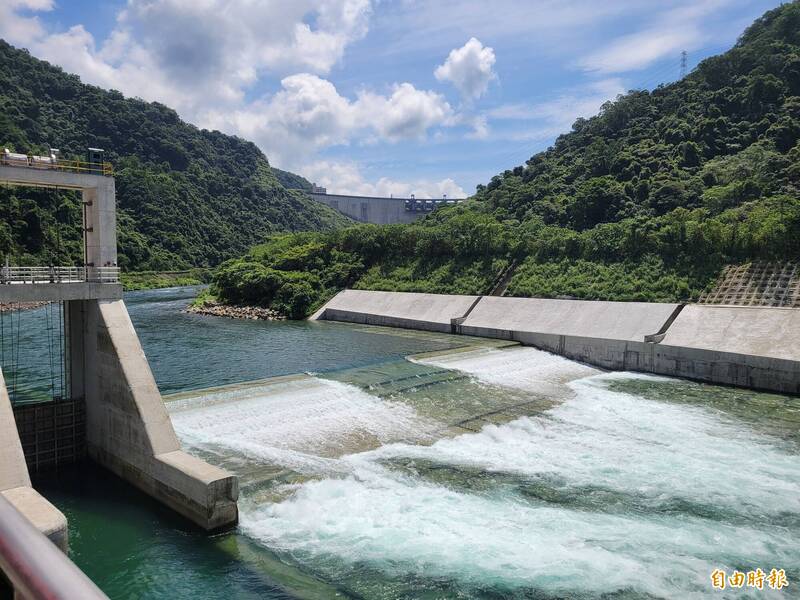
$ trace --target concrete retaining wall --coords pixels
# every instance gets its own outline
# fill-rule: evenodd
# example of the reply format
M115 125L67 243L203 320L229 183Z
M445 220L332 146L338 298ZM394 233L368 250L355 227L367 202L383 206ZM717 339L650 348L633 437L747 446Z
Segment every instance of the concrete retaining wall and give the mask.
M681 306L676 304L602 302L525 298L487 297L482 298L461 325L461 332L466 334L493 337L525 334L550 335L619 340L644 341L645 336L658 333Z
M451 317L451 331L463 334L512 340L611 370L632 370L785 393L800 394L800 309L585 301L437 295L346 291L337 296L316 315L322 319L445 331L447 317ZM417 302L430 307L427 313Z
M737 354L792 360L800 359L800 310L791 308L777 308L707 305L688 305L665 334L662 344L671 346L711 350Z
M444 332L451 332L453 328L453 320L464 317L478 300L480 296L446 295L350 290L341 292L325 305L312 319L317 319Z
M66 516L32 488L23 450L17 430L13 412L2 373L0 368L0 493L39 530L66 553L68 545L68 533Z

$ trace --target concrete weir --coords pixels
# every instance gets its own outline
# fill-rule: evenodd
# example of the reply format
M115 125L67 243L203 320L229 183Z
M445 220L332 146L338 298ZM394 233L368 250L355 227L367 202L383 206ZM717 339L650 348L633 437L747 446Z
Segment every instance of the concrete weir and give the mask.
M81 411L85 410L85 447L89 457L205 529L214 531L234 526L238 520L238 478L182 451L163 401L122 299L122 289L118 282L114 178L104 171L60 165L58 169L46 170L0 164L0 182L17 185L74 189L82 191L84 259L83 266L36 268L6 266L0 273L0 303L43 301L63 303L65 368L68 373L68 401L81 402ZM65 516L31 487L31 480L6 386L0 371L0 493L63 550L68 545Z
M714 383L795 394L800 390L800 309L671 304L665 303L613 302L497 297L462 296L345 290L335 297L311 318L451 332L469 335L512 340L610 370L630 370L682 377Z

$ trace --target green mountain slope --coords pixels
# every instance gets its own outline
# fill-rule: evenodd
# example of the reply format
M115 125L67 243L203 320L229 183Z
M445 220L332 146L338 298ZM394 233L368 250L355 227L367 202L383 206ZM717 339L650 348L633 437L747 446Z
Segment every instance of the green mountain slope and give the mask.
M281 185L288 190L298 189L301 190L311 191L313 184L303 177L294 173L278 169L273 167L272 170Z
M222 300L260 302L295 312L317 305L342 286L376 289L487 293L500 271L512 262L518 266L508 288L509 295L565 296L595 299L668 301L696 298L715 278L724 264L755 259L800 259L800 3L792 2L769 12L750 26L731 51L704 61L684 80L649 91L633 91L605 104L597 117L579 120L547 150L480 187L473 200L458 207L444 209L413 225L392 227L358 226L329 234L299 235L272 239L243 258L221 266L216 275L216 292Z
M0 41L0 143L19 151L46 151L48 145L59 148L66 157L84 158L87 146L103 148L115 168L119 214L120 266L129 269L169 270L212 265L241 253L273 232L327 229L347 223L341 215L308 199L302 192L287 191L281 182L303 179L283 171L277 176L260 150L250 142L214 131L201 130L182 121L172 109L157 103L149 103L81 83L79 78ZM80 259L80 205L74 193L0 188L0 258L9 255L14 262L74 262Z

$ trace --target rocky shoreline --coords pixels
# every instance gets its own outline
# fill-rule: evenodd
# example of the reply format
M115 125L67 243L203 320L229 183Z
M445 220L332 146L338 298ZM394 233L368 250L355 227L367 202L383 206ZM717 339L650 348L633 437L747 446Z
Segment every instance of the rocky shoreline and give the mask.
M40 301L35 302L11 303L0 303L0 313L16 311L29 310L45 306L48 302Z
M254 320L281 321L286 319L286 317L271 309L262 307L226 305L217 303L207 303L197 306L189 306L185 312L202 315L226 317L232 318Z

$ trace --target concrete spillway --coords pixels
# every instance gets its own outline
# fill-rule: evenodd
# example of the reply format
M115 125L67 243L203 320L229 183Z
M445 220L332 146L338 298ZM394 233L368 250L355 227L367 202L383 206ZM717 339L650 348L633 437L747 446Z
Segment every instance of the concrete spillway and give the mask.
M513 340L607 369L640 371L730 385L788 393L800 394L800 310L783 308L609 302L443 295L345 290L335 297L312 318L389 326L446 331L476 336Z

